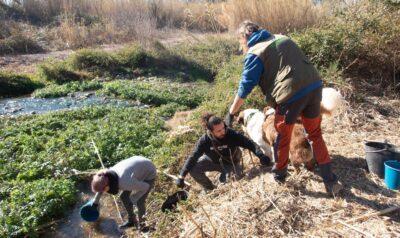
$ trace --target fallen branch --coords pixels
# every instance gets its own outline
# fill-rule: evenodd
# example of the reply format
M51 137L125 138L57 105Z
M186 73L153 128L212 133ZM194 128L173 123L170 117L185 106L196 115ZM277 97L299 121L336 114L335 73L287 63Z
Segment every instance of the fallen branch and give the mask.
M203 230L202 228L192 217L182 205L180 208L188 219L194 224L201 233L201 237L204 238L205 236L203 235L205 235Z
M213 223L212 222L210 217L208 213L207 213L202 205L200 205L200 209L201 208L203 212L206 216L209 222L212 227L214 232L214 236L212 237L217 237L217 230Z
M339 220L335 221L357 232L367 237L373 237L371 238L375 237L371 234L361 230L358 228L350 225L345 222Z
M390 213L399 209L400 209L400 206L394 206L392 207L391 207L384 209L383 210L371 213L362 215L358 217L347 220L346 223L349 223L357 221L364 219L369 218L373 216L378 216L383 215L389 213Z
M174 179L174 180L178 179L178 177L174 175L168 173L168 169L167 169L163 171L163 174L170 178ZM184 182L185 184L190 187L192 186L189 182L185 181Z

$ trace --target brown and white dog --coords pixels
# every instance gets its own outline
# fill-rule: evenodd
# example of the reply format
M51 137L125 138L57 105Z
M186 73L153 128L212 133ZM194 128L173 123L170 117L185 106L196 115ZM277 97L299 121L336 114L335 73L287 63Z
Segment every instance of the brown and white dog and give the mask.
M273 145L277 136L277 132L274 126L275 114L275 110L268 107L264 109L264 113L256 109L247 109L241 112L237 120L239 124L243 124L243 129L253 141L259 145L265 154L271 158L273 157ZM295 124L290 145L290 161L297 171L303 163L307 169L312 170L314 169L315 162L314 162L312 149L310 144L306 137L303 125L299 119ZM321 110L321 114L329 116L333 114L337 109L343 106L345 101L339 91L332 88L324 88L322 93Z

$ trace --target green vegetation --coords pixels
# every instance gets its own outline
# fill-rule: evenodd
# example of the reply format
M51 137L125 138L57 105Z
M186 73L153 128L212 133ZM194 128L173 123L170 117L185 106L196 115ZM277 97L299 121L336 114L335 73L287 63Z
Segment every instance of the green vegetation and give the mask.
M190 108L198 106L203 99L204 89L200 87L188 86L166 82L131 82L124 80L120 80L104 84L103 90L99 93L105 96L110 96L125 99L138 100L143 103L157 106L170 103L174 103L186 106Z
M35 53L39 53L45 51L38 44L37 42L30 38L22 35L15 35L8 37L3 39L2 40L0 36L0 55L13 54L22 54Z
M50 85L44 88L36 90L33 95L34 97L39 98L52 98L66 96L71 93L76 92L81 92L86 91L97 90L102 88L102 84L100 82L94 81L84 81L82 82L69 82L61 85L53 84Z
M5 97L9 97L25 95L31 93L36 89L44 86L42 83L32 80L29 76L25 75L21 75L12 73L2 72L0 70L0 98Z
M1 206L0 231L0 236L19 236L32 232L36 233L40 226L62 214L74 202L75 192L72 180L66 180L72 169L83 170L100 168L100 164L95 155L90 143L91 139L95 141L106 165L109 166L132 155L143 155L156 160L158 164L170 163L174 160L170 156L171 148L163 148L165 136L164 122L161 117L173 113L171 107L166 106L159 109L146 109L124 108L119 109L107 108L88 108L80 110L2 120L0 124L0 133L3 137L0 141L0 181L3 186L0 190Z
M72 68L76 70L84 70L95 74L96 75L103 75L107 73L111 74L115 72L118 68L120 63L117 58L114 54L99 50L84 49L77 52L70 57L70 63Z
M45 81L60 84L66 83L72 81L79 81L85 79L85 75L81 73L73 71L71 67L66 63L68 62L61 61L57 61L53 59L52 59L43 63L38 66L38 78Z
M53 178L36 180L31 182L17 181L6 185L8 191L3 191L2 198L0 205L1 212L6 215L0 216L0 237L18 237L24 234L30 234L30 237L36 237L36 228L51 221L55 218L59 217L67 213L69 207L76 202L76 190L73 181L64 179L54 179Z
M71 92L90 90L97 90L98 95L138 101L155 106L148 109L99 107L15 118L7 118L0 121L0 214L0 237L38 234L41 225L58 217L74 203L75 193L74 179L70 177L72 169L82 170L97 169L100 165L90 144L91 138L95 141L107 167L132 155L143 155L152 159L160 169L168 167L173 173L192 148L199 135L203 133L198 122L201 113L208 111L223 117L234 97L241 76L243 56L237 56L238 43L223 39L208 39L205 43L176 46L168 48L156 42L146 50L136 44L114 53L96 50L83 50L61 62L47 62L40 66L40 76L49 83L46 88L37 90L34 95L38 97L49 97L64 96ZM318 26L291 35L316 65L327 84L343 88L356 81L350 77L359 71L358 79L374 83L372 77L364 77L372 74L376 78L382 77L386 86L398 79L398 67L393 69L393 61L400 62L396 53L400 48L395 36L399 33L398 15L393 12L395 8L385 8L379 3L365 3L355 10L343 9L329 20ZM194 109L189 122L195 132L170 135L164 125L164 119L170 117L178 110ZM9 88L15 88L14 92L21 92L36 82L26 77L1 73L0 78L2 93L10 93ZM263 108L265 99L257 87L246 100L245 107ZM93 79L97 76L106 77L106 83ZM162 180L157 186L168 187ZM213 81L213 85L198 81ZM33 85L28 91L32 93Z
M311 59L314 64L325 68L332 67L332 64L336 64L338 69L343 70L350 76L361 76L368 79L370 84L379 83L384 87L393 86L393 78L399 77L400 72L400 68L395 66L394 62L400 62L400 55L397 50L400 49L400 42L398 38L400 31L400 16L397 8L388 8L384 3L376 1L372 2L361 1L352 7L337 11L335 15L318 27L308 29L300 33L292 34L292 36Z

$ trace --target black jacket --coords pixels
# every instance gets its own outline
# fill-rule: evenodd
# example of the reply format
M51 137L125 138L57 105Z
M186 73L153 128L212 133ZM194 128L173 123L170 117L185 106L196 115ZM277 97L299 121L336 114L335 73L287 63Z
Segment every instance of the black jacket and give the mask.
M193 153L189 156L181 170L180 175L184 177L195 165L200 157L205 154L215 163L220 164L220 155L222 155L222 162L225 164L231 163L231 155L235 154L239 148L238 147L246 148L253 152L256 156L260 158L263 156L265 156L258 145L248 138L232 129L228 127L225 137L222 139L217 139L208 134L204 134L197 142L194 149ZM216 152L213 143L217 147L218 153Z

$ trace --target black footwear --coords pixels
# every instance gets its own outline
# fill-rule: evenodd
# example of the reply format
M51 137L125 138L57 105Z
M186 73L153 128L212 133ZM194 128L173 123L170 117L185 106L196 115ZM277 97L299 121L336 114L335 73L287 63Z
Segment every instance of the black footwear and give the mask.
M287 168L283 169L280 170L276 169L275 165L274 165L271 171L273 174L275 181L279 183L284 183L286 179L287 175Z
M343 187L341 183L338 181L338 177L332 172L331 163L326 163L328 164L319 165L320 173L324 183L326 191L327 192L329 196L335 196L341 191Z
M343 185L338 181L336 181L332 183L324 183L326 191L328 195L334 197L339 194L342 189L343 189Z
M227 174L223 172L222 172L219 177L220 184L221 183L226 183L226 182L227 178L226 180L227 175L226 177Z
M287 173L281 174L279 174L275 173L274 176L275 181L279 183L285 183L286 177L287 177Z
M124 229L132 227L137 227L138 223L136 219L127 219L129 220L125 222L119 226L120 229Z

